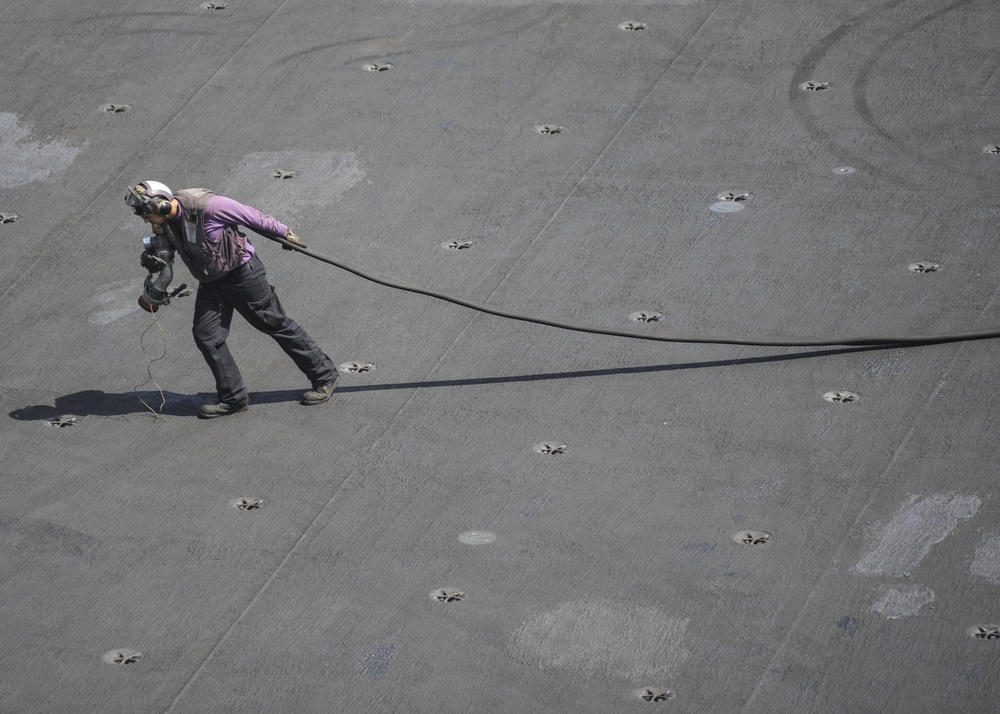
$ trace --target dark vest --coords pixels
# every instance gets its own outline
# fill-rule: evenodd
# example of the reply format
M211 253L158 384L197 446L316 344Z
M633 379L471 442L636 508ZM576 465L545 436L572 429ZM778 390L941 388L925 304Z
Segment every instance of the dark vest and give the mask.
M209 200L217 194L207 189L191 188L176 192L175 196L183 207L180 232L168 222L168 235L173 246L195 278L203 282L215 281L241 265L246 255L247 238L234 226L228 225L223 228L223 234L218 242L210 241L204 231L205 210Z

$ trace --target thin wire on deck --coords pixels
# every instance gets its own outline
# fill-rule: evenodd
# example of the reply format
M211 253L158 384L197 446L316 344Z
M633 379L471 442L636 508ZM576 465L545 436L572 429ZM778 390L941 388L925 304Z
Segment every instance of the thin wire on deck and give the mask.
M141 334L139 340L140 347L146 359L147 365L147 380L140 384L133 387L133 390L139 400L154 416L158 420L163 420L162 411L165 404L165 396L162 389L152 376L152 364L166 356L167 350L165 333L162 326L159 322L156 312L152 313L153 320ZM157 326L160 332L163 345L163 353L158 357L151 359L145 348L143 341L146 334L154 325ZM161 399L161 403L158 410L155 410L143 399L138 390L151 382L157 389Z

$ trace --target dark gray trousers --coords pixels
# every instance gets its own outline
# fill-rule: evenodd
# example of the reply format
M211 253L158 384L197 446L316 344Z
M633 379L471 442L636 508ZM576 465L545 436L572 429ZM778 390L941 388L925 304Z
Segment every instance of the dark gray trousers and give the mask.
M199 284L194 310L193 335L196 344L204 356L215 378L218 398L221 403L240 405L248 403L247 387L226 343L234 309L258 330L271 336L315 387L330 382L335 378L336 370L331 360L298 324L287 316L272 286L268 283L265 268L255 254L250 262L213 282Z

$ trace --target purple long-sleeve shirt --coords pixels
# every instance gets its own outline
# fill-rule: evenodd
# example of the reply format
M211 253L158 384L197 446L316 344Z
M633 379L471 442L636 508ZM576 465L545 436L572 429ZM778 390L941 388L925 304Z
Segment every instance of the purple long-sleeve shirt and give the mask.
M240 203L226 196L216 195L210 198L206 206L204 220L204 229L206 237L213 242L218 242L226 225L243 226L266 237L272 236L285 237L288 227L271 216L263 213L257 209ZM255 253L255 249L248 238L247 243L247 252L241 265L248 263ZM180 220L184 214L182 205L175 220Z

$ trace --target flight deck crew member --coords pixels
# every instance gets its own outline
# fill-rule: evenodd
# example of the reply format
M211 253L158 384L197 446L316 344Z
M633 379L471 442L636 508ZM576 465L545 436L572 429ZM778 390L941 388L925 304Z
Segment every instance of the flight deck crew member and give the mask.
M198 417L212 419L244 411L249 403L247 388L226 342L234 309L258 330L271 336L311 382L311 389L303 393L300 402L310 406L328 401L337 383L338 373L332 362L303 329L285 313L273 287L268 283L265 269L253 246L239 229L240 225L270 239L279 237L304 248L305 244L284 224L258 210L203 188L187 189L175 192L158 181L145 181L129 188L125 201L155 232L142 256L142 265L151 271L139 304L154 313L159 305L169 303L169 294L165 292L173 271L169 270L176 252L199 283L194 306L193 336L216 380L217 402L201 406Z

